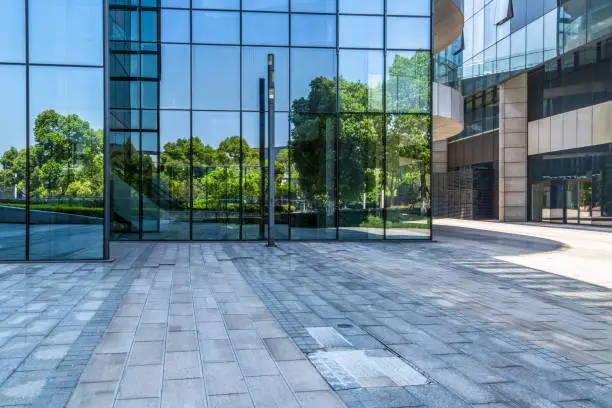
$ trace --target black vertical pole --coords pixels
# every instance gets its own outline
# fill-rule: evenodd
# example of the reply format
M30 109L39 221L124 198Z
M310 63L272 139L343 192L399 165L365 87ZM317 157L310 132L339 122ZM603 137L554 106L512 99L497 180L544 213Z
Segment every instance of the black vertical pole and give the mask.
M260 96L259 103L260 110L259 113L259 145L260 181L260 216L259 235L259 239L264 240L265 238L265 205L266 199L265 195L266 191L265 178L265 144L266 146L265 129L266 89L265 79L260 77L259 84Z
M275 99L274 60L274 54L268 54L268 198L269 202L268 209L268 241L267 246L271 247L275 246L274 240L275 202L275 188L274 184L275 180L275 156L274 152L275 140Z

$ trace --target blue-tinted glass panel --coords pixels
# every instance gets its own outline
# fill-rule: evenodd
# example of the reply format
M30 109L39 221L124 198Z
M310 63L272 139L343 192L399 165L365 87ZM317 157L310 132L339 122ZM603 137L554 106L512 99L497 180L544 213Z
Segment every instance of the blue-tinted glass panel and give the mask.
M557 9L551 11L544 16L544 60L547 60L556 57L558 52L558 41L559 37L558 33L557 14Z
M339 223L339 240L360 240L377 239L382 240L384 236L383 194L384 166L384 114L342 114L340 118L340 133L338 143L338 161Z
M24 62L26 49L25 38L25 4L24 0L4 0L0 5L0 45L0 62Z
M125 10L110 10L110 40L115 41L138 41L140 37L139 34L139 13L137 12Z
M407 113L430 113L430 52L389 52L387 56L387 82L386 86L387 108L388 112Z
M103 188L104 184L103 165L104 74L102 69L90 68L34 67L30 67L30 120L31 124L30 147L30 259L37 260L102 258L103 246Z
M271 11L288 11L288 0L243 0L243 5L242 3L243 10Z
M161 58L162 66L162 75L160 85L160 107L163 109L188 109L190 105L190 47L187 45L162 45L162 54Z
M518 31L512 34L510 38L511 48L511 70L514 71L521 70L525 68L526 56L526 28L523 28Z
M588 19L589 23L587 35L588 41L592 41L608 34L612 33L612 2L608 0L591 0L589 8L589 17Z
M430 182L431 177L430 158L430 123L431 119L429 115L394 115L387 117L386 164L386 196L385 203L387 216L386 221L386 239L429 239L431 222L430 215L431 197L430 193L431 189Z
M208 9L217 9L236 10L240 10L240 0L192 0L193 6L191 6L195 9L199 8Z
M340 16L340 47L359 48L383 48L383 17L367 16Z
M164 42L189 43L190 39L190 13L186 10L162 10L161 19L161 41Z
M239 44L240 40L240 34L239 13L233 12L218 12L212 11L208 12L200 11L193 11L192 16L193 23L192 27L193 33L193 43L216 44Z
M0 121L3 125L2 134L0 138L0 227L2 244L0 248L0 260L25 260L26 228L25 224L26 216L25 206L26 198L26 98L25 67L19 66L0 65L0 105Z
M527 25L526 63L526 67L528 68L539 64L543 62L544 38L543 34L544 24L544 18L540 18Z
M527 24L527 2L534 2L530 0L512 0L512 4L513 16L510 22L510 26L512 34L513 33Z
M423 16L427 16L431 15L431 6L432 0L412 0L408 1L404 0L387 0L387 14L392 15L404 15Z
M141 28L140 41L145 42L155 42L159 41L158 24L159 26L159 13L156 11L142 11L140 19Z
M210 110L240 110L240 48L228 46L193 46L192 51L192 75L193 109Z
M429 18L390 17L387 21L387 48L394 49L430 49L431 37L431 26Z
M297 46L311 46L332 47L336 47L336 17L325 15L308 15L292 14L291 19L292 45Z
M262 77L265 81L265 89L267 92L267 57L269 53L273 53L275 57L275 90L276 102L275 109L278 111L289 111L289 49L283 48L243 47L243 69L242 73L243 77L242 92L242 109L256 111L260 109L260 100L259 81ZM265 102L265 108L267 111L267 99Z
M291 89L292 111L305 112L328 112L332 113L336 111L336 54L335 50L329 49L296 49L291 49Z
M341 50L339 57L341 110L344 112L375 112L382 111L383 89L383 77L384 71L383 52L372 50Z
M297 12L305 12L328 13L336 13L336 0L291 0L292 11Z
M245 12L242 16L243 31L242 32L244 45L288 45L289 41L289 19L288 14L270 13L251 13Z
M193 112L192 140L194 153L193 160L193 217L192 232L194 240L240 240L240 112Z
M80 1L76 2L69 0L29 0L30 61L36 63L45 63L91 65L103 65L103 0Z
M242 181L243 195L243 240L252 240L265 239L267 235L267 224L268 205L266 196L267 174L267 138L268 120L267 115L261 115L255 112L244 112L242 116L242 124L243 134L242 143L244 160ZM288 215L288 176L290 172L289 164L288 143L289 126L288 113L275 113L275 120L275 220L275 231L277 239L288 239L289 234ZM263 164L260 160L260 154L264 155ZM260 184L263 180L263 188ZM260 141L263 136L263 143Z
M160 123L159 146L156 140L158 134L152 133L143 134L143 148L147 150L143 158L143 168L150 163L150 172L143 182L149 182L157 191L146 203L149 210L146 219L149 228L143 229L143 240L190 240L190 176L191 172L189 155L190 145L190 113L186 111L160 111L159 116ZM145 140L152 143L145 144Z
M162 0L161 2L161 6L163 7L180 8L189 8L190 6L190 0Z
M340 0L340 8L339 12L342 13L367 14L384 14L384 0Z

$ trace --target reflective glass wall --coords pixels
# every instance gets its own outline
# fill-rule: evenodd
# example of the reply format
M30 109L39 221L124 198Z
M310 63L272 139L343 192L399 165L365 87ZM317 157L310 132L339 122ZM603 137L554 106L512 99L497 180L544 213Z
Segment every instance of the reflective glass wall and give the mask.
M0 71L0 121L3 125L0 136L0 260L101 259L104 255L104 8L102 0L3 0L0 4Z
M392 0L160 0L112 0L110 14L110 72L113 239L146 240L261 240L267 235L267 211L274 211L277 239L309 240L426 239L430 238L431 28L431 0L396 1ZM267 146L267 108L265 98L268 54L274 54L276 71L275 146ZM267 150L273 148L276 201L273 209L267 206Z

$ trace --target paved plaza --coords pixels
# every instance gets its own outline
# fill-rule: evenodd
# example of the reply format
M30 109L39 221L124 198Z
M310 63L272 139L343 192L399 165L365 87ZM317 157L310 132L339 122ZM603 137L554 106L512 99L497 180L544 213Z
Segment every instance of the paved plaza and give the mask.
M0 406L67 407L207 407L231 408L438 407L612 407L612 250L612 232L562 229L539 226L457 222L443 219L435 230L435 242L380 243L281 243L278 248L265 248L262 243L114 243L112 263L0 264Z

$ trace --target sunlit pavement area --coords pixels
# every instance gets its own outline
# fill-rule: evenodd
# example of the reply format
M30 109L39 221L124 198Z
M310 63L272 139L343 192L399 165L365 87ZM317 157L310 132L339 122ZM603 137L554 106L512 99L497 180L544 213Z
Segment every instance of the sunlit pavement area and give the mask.
M612 407L612 266L612 233L607 231L441 220L434 229L436 242L382 243L280 243L279 248L265 248L262 243L204 243L200 244L114 243L114 263L0 264L0 405L54 407L318 407Z

